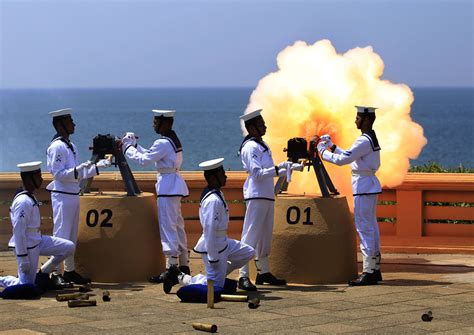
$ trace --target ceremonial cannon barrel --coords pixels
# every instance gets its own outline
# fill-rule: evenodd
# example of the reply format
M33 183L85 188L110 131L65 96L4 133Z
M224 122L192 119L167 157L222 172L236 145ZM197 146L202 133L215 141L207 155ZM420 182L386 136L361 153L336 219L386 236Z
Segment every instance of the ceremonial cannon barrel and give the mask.
M315 284L346 283L357 276L357 261L356 236L351 214L345 196L338 196L329 198L307 195L290 195L278 195L275 205L275 217L273 233L272 248L269 261L271 271L278 277L286 279L290 283Z
M135 196L128 196L123 192L110 192L96 193L87 193L80 197L80 214L78 238L75 259L77 271L86 275L96 282L112 282L145 281L151 276L161 272L165 267L164 256L162 251L157 218L156 198L154 194L145 192Z

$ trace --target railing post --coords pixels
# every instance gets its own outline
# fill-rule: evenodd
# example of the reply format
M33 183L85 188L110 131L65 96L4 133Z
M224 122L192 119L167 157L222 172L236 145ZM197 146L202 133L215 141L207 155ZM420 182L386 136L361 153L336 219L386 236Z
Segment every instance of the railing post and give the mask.
M423 234L423 206L422 191L420 190L407 191L403 190L397 190L396 195L397 202L396 215L397 213L396 232L397 236L421 237Z

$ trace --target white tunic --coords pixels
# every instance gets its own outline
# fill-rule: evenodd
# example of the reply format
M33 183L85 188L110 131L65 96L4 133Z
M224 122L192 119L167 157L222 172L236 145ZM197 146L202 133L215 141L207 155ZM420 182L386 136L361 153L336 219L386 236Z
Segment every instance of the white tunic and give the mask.
M138 144L136 148L131 146L126 149L125 153L128 158L134 160L140 165L145 166L153 162L158 173L156 187L157 196L188 196L189 192L184 180L179 172L183 159L181 150L175 147L171 139L163 137L154 142L150 149L145 149Z
M273 160L271 151L265 142L259 143L253 138L248 138L242 145L240 154L244 170L246 170L248 174L243 190L245 200L258 199L263 199L274 200L274 182L273 178L278 174Z
M9 241L8 246L15 249L15 253L17 257L23 257L28 255L28 249L31 249L39 245L41 241L40 224L40 217L39 204L34 196L27 191L22 191L16 195L10 208L10 214L13 231L13 235Z
M219 254L223 252L228 246L227 233L229 218L227 205L226 205L223 193L221 191L213 190L209 190L201 200L199 212L200 221L202 226L203 232L194 249L194 251L201 254L206 253L210 262L214 262L219 260Z
M68 141L59 136L54 138L47 150L47 168L53 176L53 181L47 185L46 190L54 192L72 194L79 194L80 190L79 182L82 179L90 178L99 174L98 170L94 164L77 172L76 168L79 164L78 152L76 146L70 141Z
M328 150L323 151L322 158L337 165L351 164L352 174L352 190L354 196L377 194L381 193L381 186L379 181L375 175L380 166L380 148L376 142L375 133L374 131L372 135L365 133L358 137L357 139L350 149L345 151L337 147L333 153Z

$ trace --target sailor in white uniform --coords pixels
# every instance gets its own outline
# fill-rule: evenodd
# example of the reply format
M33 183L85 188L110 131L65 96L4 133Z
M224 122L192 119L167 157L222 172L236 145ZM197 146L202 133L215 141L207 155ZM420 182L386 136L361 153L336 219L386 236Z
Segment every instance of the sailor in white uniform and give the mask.
M76 243L78 230L79 218L79 206L80 180L98 175L99 169L111 166L109 160L103 159L93 165L89 160L83 163L79 163L78 151L75 145L70 141L70 135L74 133L75 129L75 124L71 116L72 110L68 108L51 112L49 113L53 120L53 126L57 132L50 144L47 150L47 167L53 177L53 181L45 187L51 194L51 199L53 211L54 228L53 235ZM74 254L66 258L64 262L64 272L63 276L60 275L59 268L54 271L52 279L58 283L69 282L80 284L90 283L90 279L83 277L75 271Z
M172 129L175 111L161 110L153 110L154 118L153 126L156 133L161 135L148 150L136 143L136 136L130 131L122 138L122 149L127 157L142 166L154 163L157 173L157 180L156 187L159 225L162 248L166 258L166 267L167 271L172 265L179 265L181 271L190 274L186 233L184 229L184 222L181 212L181 198L190 195L187 186L179 171L183 161L183 151L181 143L177 135ZM157 276L150 277L150 281L156 283L162 283L168 271Z
M380 183L375 174L380 166L380 147L375 132L372 128L375 118L375 107L356 106L357 112L355 123L362 133L349 150L343 150L333 144L329 135L323 135L318 145L318 150L324 160L339 165L351 164L352 173L352 188L354 199L354 210L355 224L360 240L360 249L363 256L363 272L357 279L350 282L350 286L374 285L383 279L380 270L381 255L380 250L380 235L376 215L377 197L382 191Z
M244 121L248 134L245 138L240 148L240 154L244 170L248 173L243 190L244 199L246 203L246 210L241 241L253 247L256 253L255 261L258 273L256 279L256 284L286 285L286 281L275 277L270 271L268 259L271 248L274 214L274 177L286 175L288 163L284 162L275 167L271 151L267 143L262 140L262 136L266 134L266 126L260 110L249 113L241 116L240 119ZM256 286L249 280L249 267L247 263L239 270L239 288L249 291L256 291ZM290 169L301 170L301 165L296 164Z
M40 229L40 212L39 208L40 204L34 196L34 191L40 188L43 181L40 168L41 162L37 161L17 165L21 171L20 173L23 183L23 189L19 190L13 200L10 210L10 214L13 231L13 235L8 244L9 248L13 249L15 254L18 265L18 277L10 276L0 277L0 287L8 287L21 284L35 284L36 272L40 255L52 256L41 268L41 273L48 274L52 272L60 262L73 253L75 247L73 242L60 238L42 235Z
M181 285L201 284L206 286L208 279L214 281L214 286L220 288L224 288L225 280L228 274L246 264L253 258L255 253L252 247L236 240L228 238L227 234L229 218L227 205L224 198L221 188L225 186L227 177L226 177L223 165L224 158L219 158L200 163L199 167L204 170L204 175L208 185L202 192L199 211L199 216L203 231L201 236L193 250L197 253L201 254L204 264L206 273L205 275L200 274L192 277L183 273L178 272L177 277L171 278L165 282L169 290L178 280Z

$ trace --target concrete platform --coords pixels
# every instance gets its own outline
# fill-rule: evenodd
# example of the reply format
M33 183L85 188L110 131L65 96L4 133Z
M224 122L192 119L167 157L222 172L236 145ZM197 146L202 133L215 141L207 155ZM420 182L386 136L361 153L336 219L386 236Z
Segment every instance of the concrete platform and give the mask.
M257 294L261 297L261 307L255 310L248 309L245 303L219 302L213 310L207 309L205 305L180 303L175 294L164 295L161 286L147 283L93 284L94 291L99 304L95 307L69 309L65 303L57 302L53 294L31 301L0 300L0 334L73 334L86 333L109 334L163 334L167 333L198 334L190 325L194 322L215 323L219 333L232 334L305 334L322 333L377 334L474 334L474 255L385 254L383 267L384 283L377 286L357 288L349 288L345 285L289 286L285 288L262 286ZM0 252L0 275L16 273L16 262L10 252ZM202 269L200 258L194 253L191 266L194 273ZM104 304L101 299L102 289L110 290L112 301ZM421 315L428 310L432 311L434 318L431 322L422 322Z

